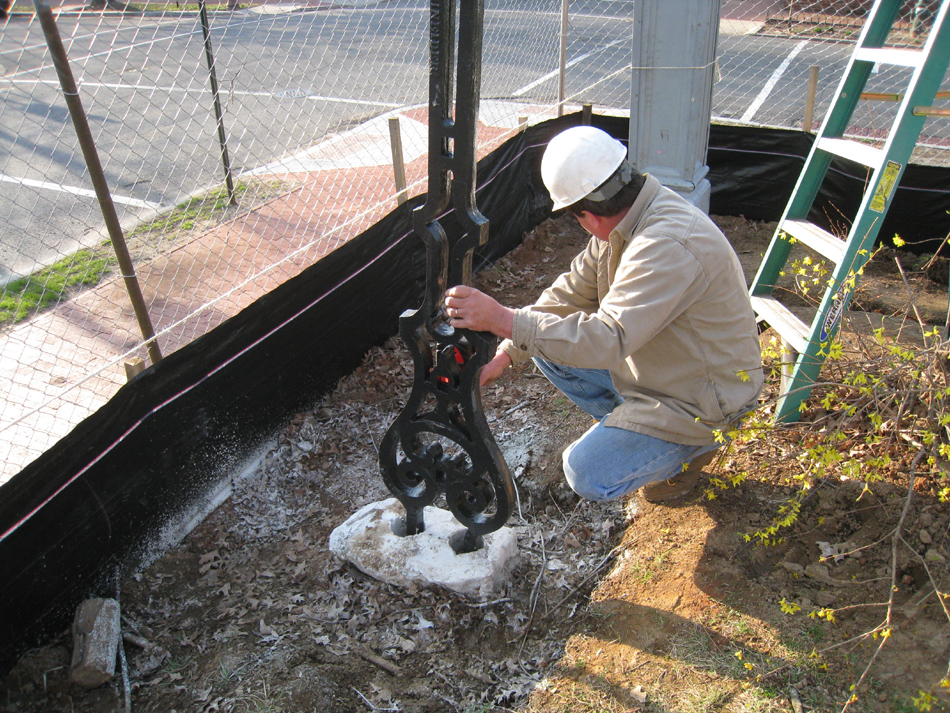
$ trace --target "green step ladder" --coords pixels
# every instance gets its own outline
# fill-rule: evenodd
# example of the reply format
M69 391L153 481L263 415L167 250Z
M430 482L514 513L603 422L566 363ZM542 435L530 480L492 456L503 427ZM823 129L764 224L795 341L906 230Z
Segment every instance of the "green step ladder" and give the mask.
M850 300L861 268L869 257L890 202L928 115L944 115L946 110L932 107L950 61L950 0L942 0L922 49L896 49L883 47L904 0L875 0L843 77L750 290L751 300L759 319L774 328L781 337L785 348L782 383L774 420L794 423L818 376L830 343ZM877 63L913 68L913 73L882 149L843 137L872 70ZM807 220L834 155L852 160L870 169L870 180L847 237L844 241ZM794 241L804 244L836 266L812 323L808 325L773 295Z

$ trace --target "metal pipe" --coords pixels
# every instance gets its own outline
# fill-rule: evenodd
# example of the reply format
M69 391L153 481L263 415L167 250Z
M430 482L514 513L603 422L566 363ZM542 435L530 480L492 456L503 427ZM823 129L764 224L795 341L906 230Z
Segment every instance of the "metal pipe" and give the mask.
M227 139L225 130L217 80L208 19L205 0L199 0L199 14L203 32L205 53L209 71L210 84L212 93L219 141L230 205L237 205L233 183L232 172L227 145Z
M913 116L929 116L950 117L950 109L945 108L929 107L919 106L913 108Z
M865 92L860 95L861 100L891 101L894 102L898 102L903 100L905 94L899 93L889 93ZM942 91L936 93L935 98L940 99L945 99L950 98L950 91Z
M559 47L558 101L558 117L562 116L564 112L564 107L566 99L566 59L567 53L568 15L568 10L569 0L562 0L561 7L561 21Z
M37 15L44 33L53 63L58 75L61 87L100 207L131 303L150 358L153 364L161 360L162 356L149 317L146 304L136 277L133 265L88 122L69 63L67 54L50 7L37 0L33 0Z

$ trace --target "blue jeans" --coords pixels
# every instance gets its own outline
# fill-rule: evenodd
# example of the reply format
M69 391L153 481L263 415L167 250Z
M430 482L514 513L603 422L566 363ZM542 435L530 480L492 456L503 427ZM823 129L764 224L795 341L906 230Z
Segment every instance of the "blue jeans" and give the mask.
M560 390L578 406L597 421L581 438L570 445L563 453L563 468L568 484L581 497L600 501L618 498L633 492L649 483L668 479L680 473L694 457L718 449L719 443L702 446L682 445L628 430L604 425L601 420L625 400L617 393L607 370L589 369L562 366L540 358L533 358L539 370Z

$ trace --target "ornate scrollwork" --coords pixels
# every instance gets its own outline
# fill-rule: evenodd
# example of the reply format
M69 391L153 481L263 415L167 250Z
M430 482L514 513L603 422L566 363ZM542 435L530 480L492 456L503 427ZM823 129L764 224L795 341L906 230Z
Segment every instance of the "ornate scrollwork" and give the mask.
M467 528L451 543L456 552L474 551L481 546L481 536L501 528L508 519L514 497L512 478L484 417L479 392L479 372L495 354L497 339L493 334L454 329L446 322L440 305L447 286L470 283L473 249L488 240L488 221L475 206L475 144L480 82L483 0L461 0L458 73L459 96L453 118L452 79L455 30L455 0L431 0L430 19L429 191L426 203L414 212L414 229L426 245L426 287L422 307L400 315L400 335L414 357L414 382L408 401L379 446L380 466L385 485L406 508L403 534L410 535L424 532L423 509L443 493L453 515ZM438 219L452 204L461 221L465 233L451 247Z

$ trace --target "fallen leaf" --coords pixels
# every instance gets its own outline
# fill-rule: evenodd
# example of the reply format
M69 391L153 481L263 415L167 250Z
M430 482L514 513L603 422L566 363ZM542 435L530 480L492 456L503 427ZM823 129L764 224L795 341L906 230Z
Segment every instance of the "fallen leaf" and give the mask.
M418 616L418 622L412 626L414 629L419 630L434 628L434 624L426 619L420 615L416 615Z
M647 700L647 694L644 689L642 685L638 685L631 691L631 695L637 702L641 704L645 704Z

